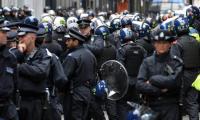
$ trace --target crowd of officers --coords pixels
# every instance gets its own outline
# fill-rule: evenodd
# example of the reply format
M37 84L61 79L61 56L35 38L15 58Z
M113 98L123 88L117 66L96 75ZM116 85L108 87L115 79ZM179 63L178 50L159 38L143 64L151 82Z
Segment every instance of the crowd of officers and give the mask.
M109 120L127 120L131 118L127 115L133 108L126 103L129 101L148 106L154 111L158 113L157 120L180 120L184 114L188 114L190 120L199 120L199 114L198 92L192 85L199 73L200 63L200 41L199 37L200 27L200 9L192 5L186 12L186 16L182 15L175 16L170 13L158 19L144 17L138 13L130 14L126 10L121 14L111 14L105 17L105 12L101 12L97 15L91 10L84 12L80 10L76 14L70 11L67 18L55 13L52 9L43 14L40 21L29 13L22 19L17 16L15 20L4 14L0 20L0 120L61 120L62 113L65 120L106 120L104 113L106 110ZM101 66L106 60L116 60L122 63L125 67L128 73L129 83L128 91L122 99L115 101L107 99L107 97L98 95L95 91L98 81L101 81L101 77L98 73Z

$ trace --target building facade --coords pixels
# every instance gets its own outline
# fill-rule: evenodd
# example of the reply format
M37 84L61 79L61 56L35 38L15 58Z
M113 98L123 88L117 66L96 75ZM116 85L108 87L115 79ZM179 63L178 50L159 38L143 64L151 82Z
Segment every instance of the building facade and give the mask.
M14 6L19 7L23 7L24 4L33 10L33 15L37 17L40 17L43 12L43 8L46 6L50 6L51 9L55 9L59 6L60 6L67 9L68 8L77 8L92 9L98 11L107 11L120 12L126 9L132 12L148 13L148 9L150 4L153 0L0 0L0 5L3 7L7 6L9 7ZM199 6L200 4L200 0L184 0L188 3L192 3L195 5Z
M1 0L1 6L3 7L7 6L8 7L16 6L14 7L23 7L24 5L29 7L32 11L32 14L38 18L40 18L40 17L43 13L43 9L45 5L45 0Z

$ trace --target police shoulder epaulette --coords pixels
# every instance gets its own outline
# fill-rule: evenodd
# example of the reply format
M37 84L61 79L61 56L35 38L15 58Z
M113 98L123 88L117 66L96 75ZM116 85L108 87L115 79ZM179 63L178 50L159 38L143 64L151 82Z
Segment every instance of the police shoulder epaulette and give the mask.
M175 60L176 60L182 64L183 64L183 60L179 57L175 55L174 55L171 57Z
M121 44L121 47L123 47L129 44L127 43L123 43L125 44Z
M45 49L47 53L48 56L52 57L52 53L47 49Z
M72 56L72 53L69 53L68 56Z

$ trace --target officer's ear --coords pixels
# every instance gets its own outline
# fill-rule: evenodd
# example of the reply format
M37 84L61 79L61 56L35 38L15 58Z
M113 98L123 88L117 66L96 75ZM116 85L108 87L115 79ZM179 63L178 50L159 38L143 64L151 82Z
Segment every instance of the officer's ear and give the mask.
M79 41L80 40L74 39L73 38L74 45L77 46L80 44Z

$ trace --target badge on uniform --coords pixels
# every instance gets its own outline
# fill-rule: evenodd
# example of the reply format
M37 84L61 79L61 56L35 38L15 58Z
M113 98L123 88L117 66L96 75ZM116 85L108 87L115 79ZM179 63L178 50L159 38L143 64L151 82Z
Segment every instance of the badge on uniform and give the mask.
M6 67L6 72L11 74L15 73L14 72L13 68L9 67Z

